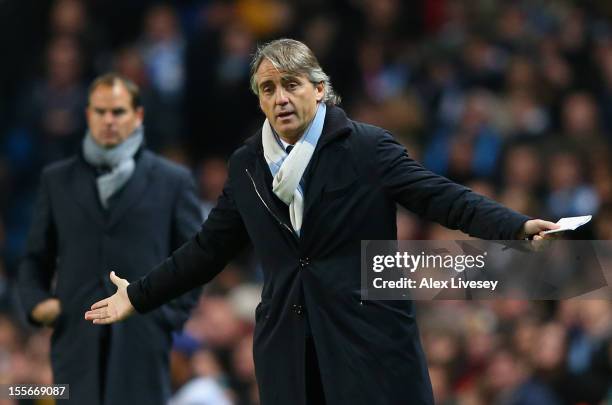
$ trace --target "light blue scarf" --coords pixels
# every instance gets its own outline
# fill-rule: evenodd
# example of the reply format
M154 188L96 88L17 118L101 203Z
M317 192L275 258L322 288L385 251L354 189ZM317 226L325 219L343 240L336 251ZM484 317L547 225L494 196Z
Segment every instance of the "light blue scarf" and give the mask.
M322 132L326 111L326 105L320 101L314 118L289 154L285 150L280 140L266 118L262 130L262 140L265 158L273 177L273 192L284 202L289 206L290 220L295 232L299 237L303 219L304 199L304 192L301 182L304 172L310 161Z

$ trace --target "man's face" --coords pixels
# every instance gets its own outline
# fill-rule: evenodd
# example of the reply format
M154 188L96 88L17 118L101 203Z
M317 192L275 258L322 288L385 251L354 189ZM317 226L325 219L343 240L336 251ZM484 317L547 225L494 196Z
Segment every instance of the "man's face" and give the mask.
M264 59L256 71L256 81L258 89L260 107L275 130L284 140L292 142L297 141L313 118L316 112L317 102L323 98L324 92L324 83L312 84L304 74L295 75L277 70L268 59Z
M88 125L93 138L100 145L104 147L111 148L123 142L137 127L141 125L143 117L143 108L134 109L132 105L132 98L126 87L119 82L111 86L101 85L94 89L90 97L86 113Z

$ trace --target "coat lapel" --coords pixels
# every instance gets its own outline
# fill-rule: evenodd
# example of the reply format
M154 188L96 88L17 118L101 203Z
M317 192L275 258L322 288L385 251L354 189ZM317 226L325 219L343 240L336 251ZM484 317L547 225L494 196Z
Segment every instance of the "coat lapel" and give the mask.
M261 130L259 132L245 141L245 144L249 146L254 151L253 155L254 159L251 171L247 170L249 175L252 179L255 190L262 202L265 208L278 224L283 229L291 232L293 236L297 239L297 237L293 231L290 221L288 209L284 203L273 194L272 187L272 183L273 179L264 157Z
M350 130L349 122L347 117L343 110L337 107L328 108L322 134L314 153L305 173L306 184L304 210L304 225L308 224L308 213L319 198L323 190L328 178L317 174L317 168L321 155L321 151L332 142L349 134Z
M288 227L292 229L289 216L288 209L285 204L272 192L272 183L273 179L269 168L268 167L262 154L258 156L255 167L255 181L257 189L259 190L262 197L275 216L281 220L285 224L284 228Z
M80 158L78 158L73 175L72 185L73 191L72 195L74 195L78 205L85 211L96 224L99 228L104 226L104 214L99 199L95 181L95 177L90 167Z
M140 200L146 190L149 183L153 159L151 153L145 150L136 162L136 167L134 173L125 186L124 190L120 191L116 205L110 211L110 216L108 224L109 228L114 226L127 212L132 206Z

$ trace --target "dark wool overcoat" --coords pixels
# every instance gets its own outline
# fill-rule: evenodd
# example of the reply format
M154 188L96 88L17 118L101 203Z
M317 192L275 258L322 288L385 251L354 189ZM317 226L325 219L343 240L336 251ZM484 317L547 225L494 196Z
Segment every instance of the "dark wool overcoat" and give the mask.
M432 392L414 313L413 301L361 301L360 246L362 240L396 240L396 202L424 218L485 239L514 239L527 218L427 170L409 157L405 149L384 129L350 120L339 107L329 107L327 111L323 132L305 174L305 203L303 224L299 238L292 230L286 206L271 192L272 178L264 158L260 132L251 138L232 155L229 164L229 176L222 195L199 233L147 276L127 287L130 300L138 311L147 311L195 286L209 282L250 240L263 266L264 284L261 301L256 310L254 353L257 378L262 405L305 405L305 336L309 333L314 342L327 404L355 405L433 404Z
M134 316L125 322L103 326L84 320L84 314L94 302L113 294L117 288L108 280L111 269L124 279L136 280L193 236L201 225L201 211L189 171L146 150L142 150L137 154L135 171L126 185L111 198L109 209L105 211L100 204L95 183L96 171L79 156L53 164L43 171L25 255L19 268L18 283L22 303L28 316L37 303L54 296L60 300L62 311L54 325L51 344L51 361L55 383L70 384L70 400L61 403L100 405L166 404L171 391L169 375L169 354L172 330L182 327L195 301L197 290L145 315Z

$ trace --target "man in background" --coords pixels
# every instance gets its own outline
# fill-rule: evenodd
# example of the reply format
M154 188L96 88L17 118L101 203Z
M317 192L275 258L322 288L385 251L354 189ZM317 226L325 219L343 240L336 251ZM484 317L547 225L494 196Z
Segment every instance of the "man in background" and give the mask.
M44 168L25 254L20 266L18 280L21 299L28 318L33 324L53 327L51 360L55 384L70 384L70 403L95 405L110 404L165 404L170 395L169 356L172 340L171 331L181 328L196 300L197 291L179 298L146 315L134 317L128 322L101 328L91 328L81 315L92 302L113 292L114 288L106 275L110 269L119 269L128 278L138 278L194 234L201 223L201 213L192 178L187 170L148 151L144 146L143 112L138 87L131 81L112 73L97 77L90 87L86 112L88 128L79 154Z

